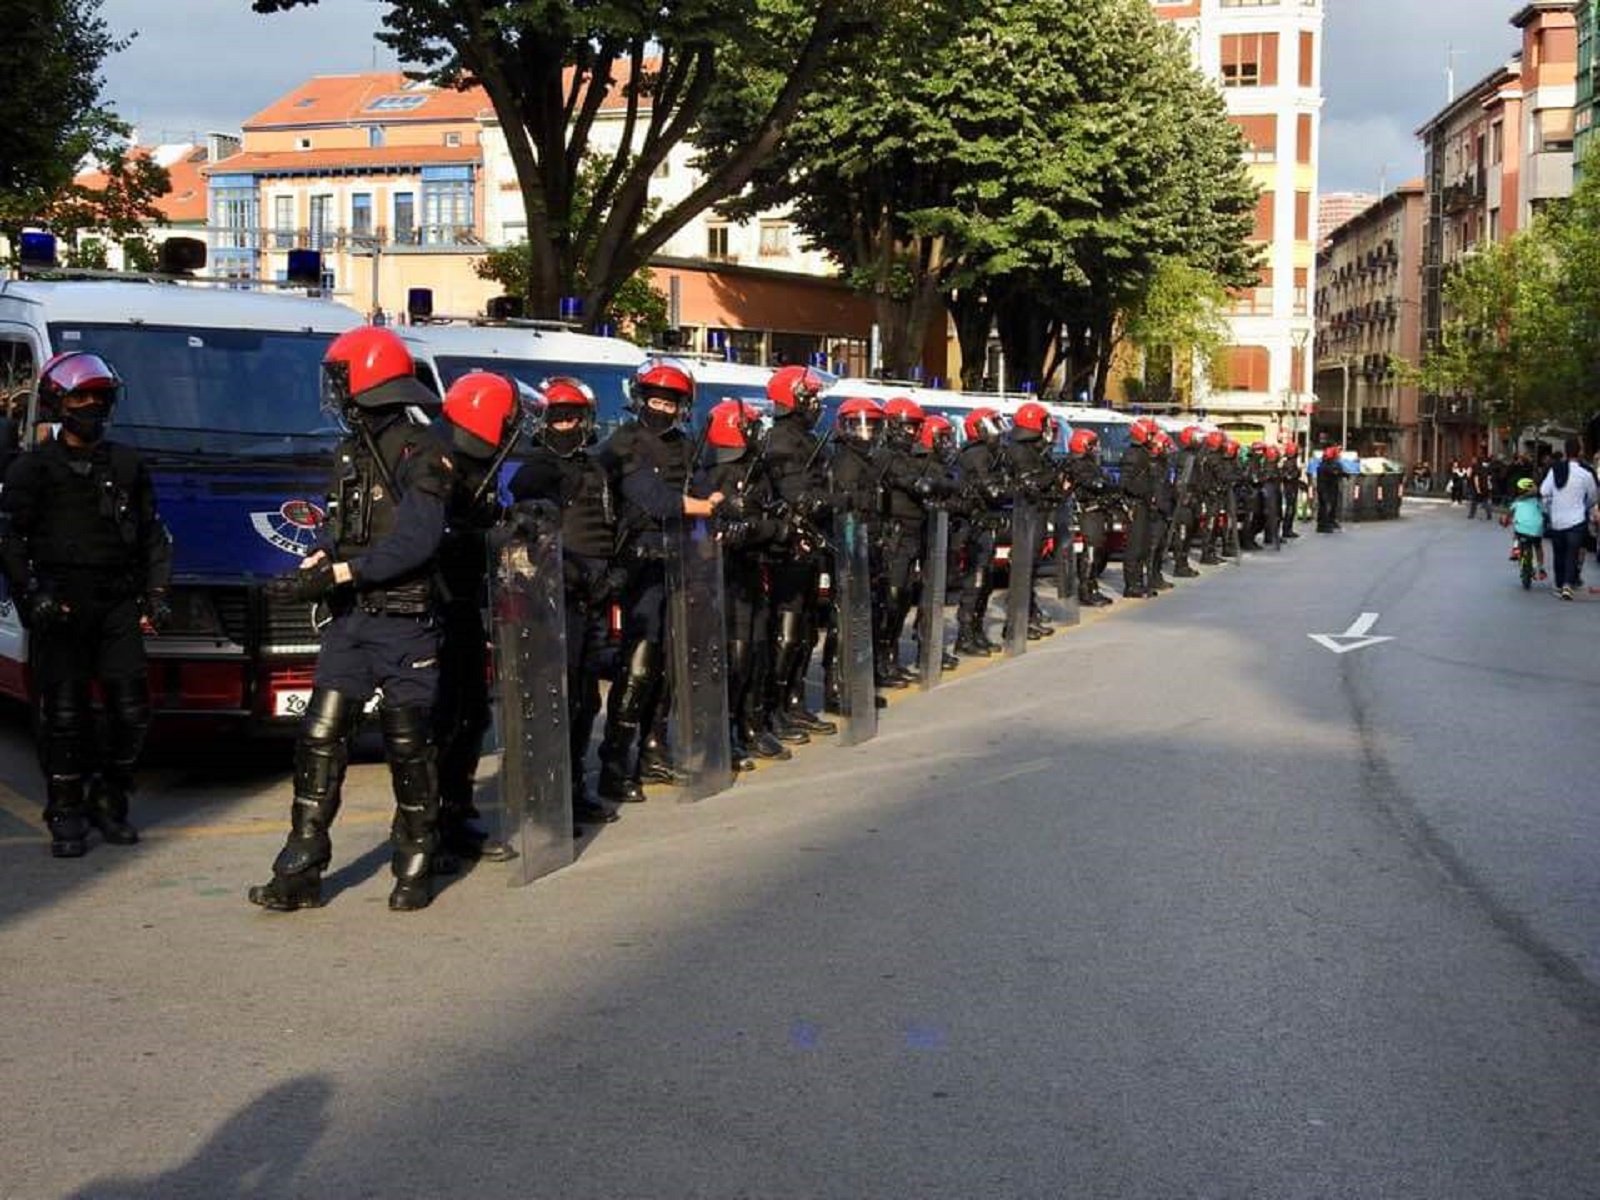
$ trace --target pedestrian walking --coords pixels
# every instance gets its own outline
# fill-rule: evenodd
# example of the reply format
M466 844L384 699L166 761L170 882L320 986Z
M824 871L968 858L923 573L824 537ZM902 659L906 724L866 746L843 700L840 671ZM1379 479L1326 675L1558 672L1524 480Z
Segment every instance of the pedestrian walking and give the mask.
M1552 464L1539 489L1549 515L1549 536L1552 544L1551 557L1555 592L1564 600L1572 600L1577 576L1577 556L1583 534L1600 498L1600 489L1593 474L1568 460L1562 451L1552 454Z

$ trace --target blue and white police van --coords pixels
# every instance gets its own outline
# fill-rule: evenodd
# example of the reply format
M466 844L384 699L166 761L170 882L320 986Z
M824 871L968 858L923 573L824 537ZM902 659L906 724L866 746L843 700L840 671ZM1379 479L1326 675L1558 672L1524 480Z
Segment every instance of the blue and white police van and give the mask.
M158 718L206 718L254 728L291 727L309 695L318 640L307 605L268 600L261 584L296 567L311 545L320 520L333 449L344 431L322 405L320 363L336 335L363 323L359 313L331 301L167 281L151 277L73 278L47 273L0 280L0 382L27 401L13 417L21 453L29 453L37 432L33 383L40 367L53 353L91 351L113 365L124 382L108 436L140 450L153 475L160 511L174 539L173 621L161 635L148 638L152 699ZM27 698L27 638L8 596L0 600L0 694Z

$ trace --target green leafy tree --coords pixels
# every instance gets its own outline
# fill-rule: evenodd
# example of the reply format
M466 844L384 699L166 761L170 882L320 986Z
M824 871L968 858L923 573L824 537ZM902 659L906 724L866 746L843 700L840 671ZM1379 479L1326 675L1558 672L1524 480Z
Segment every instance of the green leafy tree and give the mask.
M604 4L577 0L385 0L382 39L431 81L450 86L483 85L506 136L527 217L532 266L528 292L537 315L556 317L562 296L578 294L591 327L612 309L615 295L675 233L706 208L737 193L774 149L834 48L868 28L862 19L875 7L866 1L800 3L795 0L610 0ZM763 66L783 80L748 130L686 198L649 218L650 180L673 149L683 143L721 93L749 94L741 71L727 69L730 59ZM605 161L590 204L580 204L580 167L592 151ZM621 103L620 136L603 144L594 137L604 103ZM318 0L252 0L254 10L265 13L289 9ZM760 28L760 46L745 45Z
M147 158L129 154L123 146L130 131L101 100L103 61L129 44L113 36L99 14L100 0L0 0L0 24L7 32L0 40L0 230L14 246L16 234L27 224L40 222L70 236L81 230L101 230L118 237L135 233L144 223L160 217L153 204L170 186L166 171ZM106 180L94 188L73 183L76 174L89 160L98 160Z
M1122 333L1126 341L1143 354L1149 367L1144 382L1163 381L1165 388L1146 388L1145 399L1153 403L1193 404L1198 380L1208 378L1230 338L1226 318L1227 292L1214 274L1196 267L1181 258L1159 261L1139 299L1124 311Z

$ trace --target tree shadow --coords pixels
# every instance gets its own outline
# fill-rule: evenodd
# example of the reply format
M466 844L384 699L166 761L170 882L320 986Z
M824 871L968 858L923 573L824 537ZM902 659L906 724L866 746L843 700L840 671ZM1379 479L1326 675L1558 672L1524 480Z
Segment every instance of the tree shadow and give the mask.
M72 1200L179 1200L185 1196L213 1200L263 1200L297 1194L295 1179L303 1162L328 1129L328 1111L336 1088L322 1075L308 1075L291 1080L269 1089L226 1121L188 1161L171 1171L142 1179L112 1177L95 1180L72 1193Z

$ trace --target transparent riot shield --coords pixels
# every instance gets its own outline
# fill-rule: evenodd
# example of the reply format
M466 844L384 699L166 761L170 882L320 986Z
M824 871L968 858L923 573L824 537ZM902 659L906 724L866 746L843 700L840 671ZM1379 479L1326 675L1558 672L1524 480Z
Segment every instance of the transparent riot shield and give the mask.
M727 634L721 546L708 520L676 521L667 529L668 650L671 673L671 705L670 728L672 760L685 780L677 792L681 800L701 800L729 788L734 780L730 747L728 680L725 655Z
M1041 545L1040 533L1042 524L1037 509L1019 495L1013 503L1011 523L1011 542L1006 604L1006 619L1003 634L1004 653L1009 657L1026 653L1031 612L1035 565Z
M1077 582L1079 557L1086 549L1078 524L1075 502L1063 506L1058 510L1055 529L1055 545L1051 564L1053 569L1058 623L1065 627L1078 626L1081 620L1080 602Z
M926 519L921 571L921 586L918 610L918 634L920 654L920 672L919 685L922 691L930 690L940 682L944 652L945 624L944 616L949 554L949 513L942 509L930 511Z
M843 721L840 736L841 745L854 746L871 740L877 733L869 529L856 513L841 513L836 517L834 594L838 632L838 681Z
M1263 490L1264 534L1267 543L1275 552L1283 551L1282 526L1282 497L1281 484L1275 480L1266 482Z
M510 865L512 886L525 885L573 862L573 824L566 672L565 621L562 555L559 526L553 525L535 535L513 534L493 553L490 599L495 670L497 727L501 746L499 785L501 839L517 853Z
M1224 537L1225 553L1236 566L1242 561L1240 531L1239 527L1242 519L1242 510L1238 500L1237 487L1229 483L1224 499L1224 511L1226 520Z

